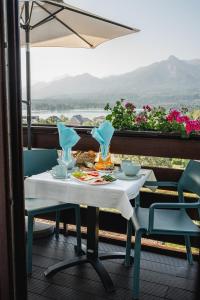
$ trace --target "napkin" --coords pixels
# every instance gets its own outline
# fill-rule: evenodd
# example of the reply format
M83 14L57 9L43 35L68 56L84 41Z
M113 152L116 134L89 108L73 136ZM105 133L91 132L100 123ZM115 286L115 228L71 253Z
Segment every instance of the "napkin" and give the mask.
M62 159L67 162L70 162L72 159L71 152L71 148L79 141L80 137L73 128L67 127L64 124L60 122L56 124L58 125L57 126L59 134L59 141L60 145L63 150L63 155Z
M111 123L112 122L106 121L99 126L99 128L95 128L92 130L92 134L93 138L97 140L97 141L100 145L101 153L103 161L104 160L106 159L107 155L108 155L110 142L114 132L114 128Z

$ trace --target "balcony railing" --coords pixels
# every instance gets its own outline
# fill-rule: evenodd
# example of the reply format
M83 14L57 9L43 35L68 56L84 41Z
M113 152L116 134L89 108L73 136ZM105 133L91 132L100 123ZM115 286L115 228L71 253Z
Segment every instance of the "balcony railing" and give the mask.
M188 139L184 139L177 135L173 134L167 134L151 132L136 132L130 131L118 132L116 131L113 137L111 147L111 153L118 154L139 155L170 158L195 159L200 159L200 137L195 137ZM32 144L34 148L55 148L59 149L57 128L54 126L33 126L32 131ZM126 221L118 214L106 211L101 211L100 216L100 229L103 230L112 232L125 234L126 230ZM160 190L156 193L146 190L142 192L142 206L147 207L154 202L160 202L177 201L177 195L174 191L166 193L166 191ZM83 128L76 128L76 129L81 138L74 150L80 150L84 151L93 150L98 152L99 148L98 143L90 136L91 128ZM167 168L155 167L153 169L158 181L178 181L183 170ZM155 240L180 244L184 244L184 240L180 237L160 236L156 236ZM67 211L62 213L62 221L71 224L75 224L73 214ZM86 225L87 210L83 207L81 210L82 226ZM194 220L198 219L197 211L191 210L188 212ZM27 144L27 131L25 127L23 128L24 146ZM198 247L199 245L197 238L192 238L192 247ZM194 200L193 196L187 193L186 201L191 202ZM53 216L42 216L45 218L53 218Z

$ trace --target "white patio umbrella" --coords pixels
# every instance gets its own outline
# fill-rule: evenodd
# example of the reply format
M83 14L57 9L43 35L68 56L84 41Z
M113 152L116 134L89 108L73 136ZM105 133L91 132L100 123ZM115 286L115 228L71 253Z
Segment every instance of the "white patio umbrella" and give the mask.
M28 148L31 148L31 87L30 64L30 45L33 47L55 47L78 48L87 48L92 49L105 42L119 37L138 32L139 30L101 17L99 16L69 5L60 0L49 1L47 0L41 1L23 0L19 0L21 37L21 45L26 47L26 88L27 100L22 102L27 103L27 117L28 139Z

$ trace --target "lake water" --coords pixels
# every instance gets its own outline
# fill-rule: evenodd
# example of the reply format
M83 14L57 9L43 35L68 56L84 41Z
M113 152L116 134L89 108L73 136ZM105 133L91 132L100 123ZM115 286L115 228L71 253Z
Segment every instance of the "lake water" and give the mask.
M59 116L63 115L69 118L73 117L75 115L81 115L92 120L93 119L96 117L102 116L106 116L108 113L108 112L102 109L90 109L92 110L86 109L72 109L74 110L69 110L60 112L56 111L43 111L45 110L39 111L32 111L32 116L38 116L43 119L45 119L51 116L56 116L61 117ZM23 110L22 113L23 116L26 116L26 110Z
M51 116L55 116L59 117L62 115L63 115L70 119L71 118L75 115L80 115L89 119L92 120L96 117L102 116L106 116L108 113L108 112L102 109L71 109L73 110L61 111L63 112L57 111L43 111L45 110L37 111L32 111L32 117L39 117L42 119L46 119ZM26 114L26 110L24 110L23 109L22 114L25 118ZM137 114L138 113L142 111L142 109L136 109Z

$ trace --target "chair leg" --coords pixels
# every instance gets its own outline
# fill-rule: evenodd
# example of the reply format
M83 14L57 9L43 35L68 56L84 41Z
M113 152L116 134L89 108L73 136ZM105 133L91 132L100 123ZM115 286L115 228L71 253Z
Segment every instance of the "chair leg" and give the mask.
M81 244L81 227L80 212L80 207L78 204L75 208L75 212L76 224L77 240L77 253L78 255L82 253Z
M135 235L135 239L134 256L134 268L133 273L134 271L133 278L133 299L139 299L139 294L140 276L140 266L141 248L141 242L142 232L140 231L136 231Z
M60 211L56 211L56 219L55 234L57 240L59 237L59 230L60 216Z
M63 224L63 231L65 236L69 235L68 234L68 225L65 221Z
M193 258L191 248L190 238L189 236L185 236L185 242L187 255L187 259L189 263L189 264L193 264Z
M127 267L131 265L131 261L130 257L131 253L131 245L132 231L132 227L133 227L131 219L128 221L127 222L127 234L126 249L125 263L125 267L126 265Z
M135 207L139 207L140 205L140 193L136 196L135 201Z
M28 221L27 238L27 272L29 276L32 272L32 252L33 236L33 218L30 214L28 217Z

